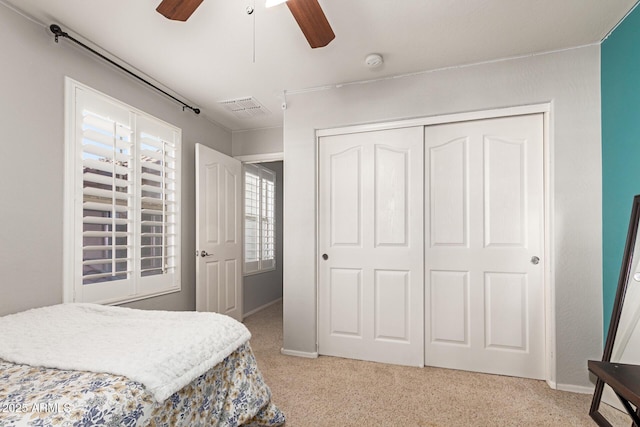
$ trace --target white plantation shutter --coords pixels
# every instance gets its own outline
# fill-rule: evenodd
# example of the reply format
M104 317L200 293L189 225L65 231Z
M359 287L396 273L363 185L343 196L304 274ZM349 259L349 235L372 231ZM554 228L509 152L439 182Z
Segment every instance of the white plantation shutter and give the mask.
M261 184L262 188L261 197L261 246L260 269L263 270L275 268L275 173L265 168L261 168Z
M82 208L82 284L86 285L117 280L128 280L133 267L131 246L133 237L133 198L132 185L133 173L131 128L128 123L120 123L99 115L94 111L83 109L80 114L82 119L79 148L82 158L82 199L78 201L78 209Z
M177 250L178 205L177 170L177 135L175 130L168 128L160 122L155 122L148 118L139 118L137 124L140 153L140 216L140 272L142 277L154 276L167 274L172 275L176 273L178 255Z
M260 202L260 174L259 169L256 165L247 164L245 167L244 181L245 197L245 204L244 243L244 269L245 273L251 273L259 271L260 267Z
M65 230L72 242L66 245L65 301L111 303L137 299L180 289L179 270L180 239L179 202L180 130L69 79L67 83L68 132L67 137L67 195L66 201Z
M248 274L275 268L275 174L271 171L258 165L248 164L245 167L244 179L245 201L244 248L244 272Z

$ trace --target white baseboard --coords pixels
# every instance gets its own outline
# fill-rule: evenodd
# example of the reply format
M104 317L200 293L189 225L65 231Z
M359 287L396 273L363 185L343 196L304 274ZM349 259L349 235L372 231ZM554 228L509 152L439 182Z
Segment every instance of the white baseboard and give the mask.
M256 308L247 313L243 313L243 320L250 316L251 315L263 310L277 303L281 302L283 299L282 297L280 298L275 300Z
M557 384L557 390L577 393L584 394L593 394L595 386L582 386L567 384Z
M318 355L319 356L317 352L305 352L281 348L280 352L284 355L299 357L308 358L318 358Z

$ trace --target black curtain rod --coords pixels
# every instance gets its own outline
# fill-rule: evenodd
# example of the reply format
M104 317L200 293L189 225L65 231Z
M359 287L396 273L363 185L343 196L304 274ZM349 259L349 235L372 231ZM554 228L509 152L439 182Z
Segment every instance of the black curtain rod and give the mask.
M68 39L115 66L132 76L167 96L179 103L183 106L183 110L186 108L191 110L196 114L200 114L200 109L189 105L139 76L90 47L64 32L62 30L60 26L56 24L49 25L51 31L55 36L55 42L57 43L60 36Z

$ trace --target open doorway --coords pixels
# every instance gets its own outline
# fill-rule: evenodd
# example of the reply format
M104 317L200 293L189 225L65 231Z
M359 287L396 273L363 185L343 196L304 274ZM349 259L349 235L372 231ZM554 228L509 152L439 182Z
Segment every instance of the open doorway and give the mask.
M245 243L243 277L243 317L247 317L281 300L283 295L283 186L284 179L283 172L283 160L257 163L245 163L243 170L244 178L243 183L245 199L244 203L243 234ZM270 208L268 187L273 176L273 202L274 220L272 225L265 215ZM271 235L270 226L274 227ZM266 258L266 262L260 263Z

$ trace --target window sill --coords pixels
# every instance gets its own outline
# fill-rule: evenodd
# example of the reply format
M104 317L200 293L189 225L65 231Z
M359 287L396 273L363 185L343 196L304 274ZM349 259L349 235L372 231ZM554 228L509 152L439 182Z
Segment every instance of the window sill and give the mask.
M120 305L147 299L169 294L179 292L181 291L181 287L176 287L149 294L131 296L127 298L122 299L99 301L94 304L111 305Z

